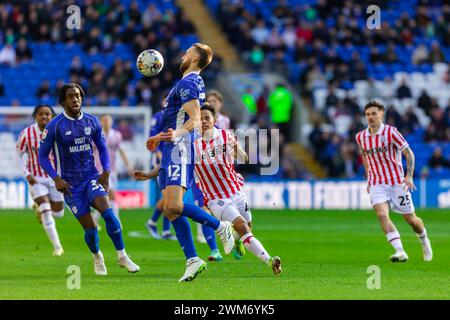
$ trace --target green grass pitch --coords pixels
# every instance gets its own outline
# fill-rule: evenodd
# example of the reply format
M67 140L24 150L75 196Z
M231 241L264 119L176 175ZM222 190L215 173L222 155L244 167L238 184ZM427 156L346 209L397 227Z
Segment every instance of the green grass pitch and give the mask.
M92 258L84 242L82 229L74 218L67 211L64 218L56 220L58 229L65 253L62 257L51 257L52 248L31 210L2 210L0 214L0 246L1 258L0 281L0 299L220 299L441 299L450 299L450 215L448 211L438 210L421 210L417 213L425 220L434 251L434 260L430 263L422 262L420 245L413 232L399 215L392 216L402 236L403 243L410 259L407 263L393 264L387 259L394 251L387 243L374 214L369 211L295 211L291 210L279 211L254 210L254 234L272 255L279 255L283 260L283 274L276 278L268 268L248 252L243 260L237 261L230 256L218 263L208 263L208 270L191 283L177 283L178 278L184 273L184 259L177 242L149 239L144 224L151 210L122 210L121 215L127 252L141 267L141 273L129 274L117 265L115 250L104 229L100 233L100 244L108 269L108 277L94 276ZM66 283L69 276L66 269L71 265L78 265L81 271L81 288L77 290L68 290ZM372 265L380 266L381 274L381 289L368 290L367 285L368 275L367 268ZM196 244L199 255L205 259L210 251L205 244Z

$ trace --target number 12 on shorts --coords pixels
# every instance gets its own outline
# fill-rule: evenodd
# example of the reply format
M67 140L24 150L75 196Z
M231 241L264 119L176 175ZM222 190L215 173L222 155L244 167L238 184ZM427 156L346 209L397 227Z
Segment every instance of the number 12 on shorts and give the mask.
M175 179L179 177L180 175L180 165L169 165L168 168L168 176L171 178Z

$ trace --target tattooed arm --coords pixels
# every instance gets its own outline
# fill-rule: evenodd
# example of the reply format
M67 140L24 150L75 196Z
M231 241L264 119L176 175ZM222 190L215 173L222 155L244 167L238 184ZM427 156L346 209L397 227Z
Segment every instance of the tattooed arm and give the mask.
M402 150L402 152L406 159L407 165L407 173L404 179L405 184L405 188L407 188L412 191L416 190L417 189L413 181L414 172L415 164L415 157L413 152L409 146Z

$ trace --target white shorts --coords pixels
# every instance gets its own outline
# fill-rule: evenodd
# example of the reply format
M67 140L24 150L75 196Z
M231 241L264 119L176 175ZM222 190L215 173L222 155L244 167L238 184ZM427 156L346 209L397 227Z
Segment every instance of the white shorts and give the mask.
M208 207L213 215L213 216L222 221L234 221L238 216L242 216L247 222L251 222L252 218L251 212L248 205L246 195L244 190L240 191L229 198L209 200L208 203ZM238 210L225 210L228 206L231 206Z
M401 214L405 214L414 213L415 210L411 195L409 190L405 192L404 185L388 185L383 184L379 185L375 185L370 187L369 194L371 201L372 206L383 203L388 202L392 211Z
M54 181L50 178L34 177L38 182L33 185L29 185L29 189L33 200L43 196L49 196L50 200L54 202L63 202L64 198L63 194L56 189Z

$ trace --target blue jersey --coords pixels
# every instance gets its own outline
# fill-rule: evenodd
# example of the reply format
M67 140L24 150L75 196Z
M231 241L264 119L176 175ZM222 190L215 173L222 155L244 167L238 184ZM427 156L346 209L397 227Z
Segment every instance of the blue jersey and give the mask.
M159 173L159 182L162 190L171 185L177 185L189 188L193 174L193 142L194 133L190 132L176 142L166 141L162 144L162 161ZM184 104L192 100L198 100L201 107L205 101L206 96L205 91L205 86L202 77L196 72L191 72L177 82L168 95L166 104L163 108L163 129L165 133L170 128L174 130L181 128L189 117L183 107Z
M99 175L95 165L93 150L93 144L95 143L100 155L100 159L104 170L109 170L109 157L101 127L99 120L94 116L83 112L78 119L71 118L63 112L48 123L42 135L42 139L39 149L39 160L41 165L50 177L54 179L58 175L63 179L73 186ZM56 163L56 171L47 165L48 155L51 149L54 151Z
M163 120L163 129L165 133L170 128L175 130L181 127L186 122L189 117L185 110L182 108L183 104L192 100L198 100L201 108L206 99L205 86L202 77L196 72L191 72L178 81L169 93L166 104L164 107Z

